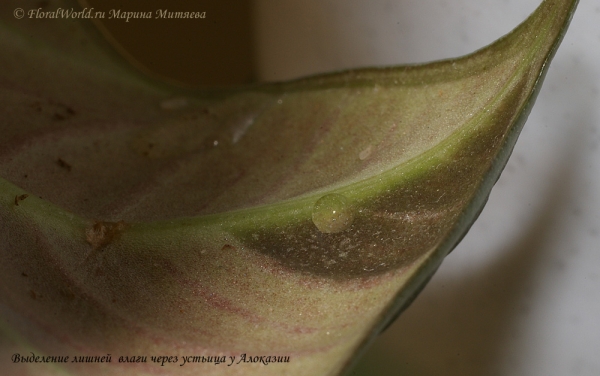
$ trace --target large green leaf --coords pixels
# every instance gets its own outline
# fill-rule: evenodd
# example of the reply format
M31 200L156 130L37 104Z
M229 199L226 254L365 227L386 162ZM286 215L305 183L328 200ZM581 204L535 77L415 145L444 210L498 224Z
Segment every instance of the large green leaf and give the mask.
M463 58L424 65L357 70L226 91L197 92L167 87L141 77L104 50L88 24L67 19L14 19L14 8L37 9L36 1L7 1L0 4L0 120L0 248L2 328L2 363L12 355L112 355L111 364L66 364L10 363L13 374L70 372L132 374L163 372L181 374L333 375L348 369L359 351L411 301L475 219L506 162L577 2L573 0L546 0L528 20L499 42ZM188 356L242 356L289 356L289 362L269 364L242 362L233 366L182 362ZM120 356L147 356L147 363L127 364L117 362ZM177 356L177 364L154 364L152 356ZM56 0L42 10L70 9L71 4Z

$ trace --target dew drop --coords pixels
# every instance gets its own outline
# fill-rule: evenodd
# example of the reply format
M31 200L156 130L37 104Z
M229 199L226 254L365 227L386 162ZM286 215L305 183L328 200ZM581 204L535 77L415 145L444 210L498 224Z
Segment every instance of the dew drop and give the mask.
M312 220L318 230L324 233L337 233L345 230L353 223L354 215L352 205L346 197L340 194L333 193L321 197L314 205L312 213Z
M359 153L359 158L360 160L364 160L368 158L372 153L372 147L370 144L368 147L363 150Z

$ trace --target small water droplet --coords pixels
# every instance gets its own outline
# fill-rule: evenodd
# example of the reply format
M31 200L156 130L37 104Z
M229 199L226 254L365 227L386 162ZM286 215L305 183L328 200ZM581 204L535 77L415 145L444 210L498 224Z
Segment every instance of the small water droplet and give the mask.
M368 158L371 155L372 151L372 147L370 144L368 147L363 150L359 153L359 158L360 160L364 160Z
M340 194L333 193L321 197L314 205L312 213L312 221L321 233L337 233L346 230L352 223L354 219L354 215L352 205L346 197Z
M239 125L233 130L233 135L232 140L233 144L235 144L242 139L242 138L248 130L253 124L255 119L255 116L251 116L247 118Z
M181 97L174 97L176 98L171 98L161 101L160 106L162 109L167 110L175 110L183 108L187 106L188 102L187 98Z

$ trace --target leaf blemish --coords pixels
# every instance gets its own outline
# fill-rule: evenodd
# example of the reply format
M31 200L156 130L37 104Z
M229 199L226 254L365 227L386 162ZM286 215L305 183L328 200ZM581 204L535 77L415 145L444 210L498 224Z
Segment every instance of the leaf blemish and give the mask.
M70 107L62 104L57 104L59 105L55 105L59 108L53 113L52 120L57 121L62 121L67 119L71 117L77 113Z
M103 248L119 237L122 232L128 225L123 221L115 222L110 222L96 221L91 228L86 229L85 233L86 237L86 242L90 244L95 250L99 250Z
M68 163L63 160L64 159L58 158L56 162L58 165L60 167L66 169L69 173L73 167Z
M25 199L30 196L27 194L24 194L20 195L16 195L14 201L15 206L19 206L19 202L25 200Z

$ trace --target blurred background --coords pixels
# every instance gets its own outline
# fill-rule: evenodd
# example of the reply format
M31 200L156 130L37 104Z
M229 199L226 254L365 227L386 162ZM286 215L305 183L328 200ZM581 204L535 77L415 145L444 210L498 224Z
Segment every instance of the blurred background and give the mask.
M483 213L463 242L453 251L418 299L378 340L361 361L353 375L425 375L600 376L600 105L600 3L583 0L549 71L540 96L503 175L498 182ZM208 12L205 20L106 20L105 26L140 66L154 74L191 86L221 86L268 80L282 80L315 73L363 66L414 63L461 56L484 46L513 29L539 5L540 0L245 0L225 1L128 1L127 10L137 11L161 9ZM123 1L89 0L96 9L124 8Z
M147 73L188 86L225 86L249 83L257 80L254 54L253 9L251 0L128 0L81 0L84 7L92 8L96 11L105 11L106 17L100 21L103 29L111 35L121 51L139 68ZM110 10L120 10L124 12L150 12L154 15L157 10L189 12L206 12L207 17L203 19L132 19L128 21L116 18L109 19Z

